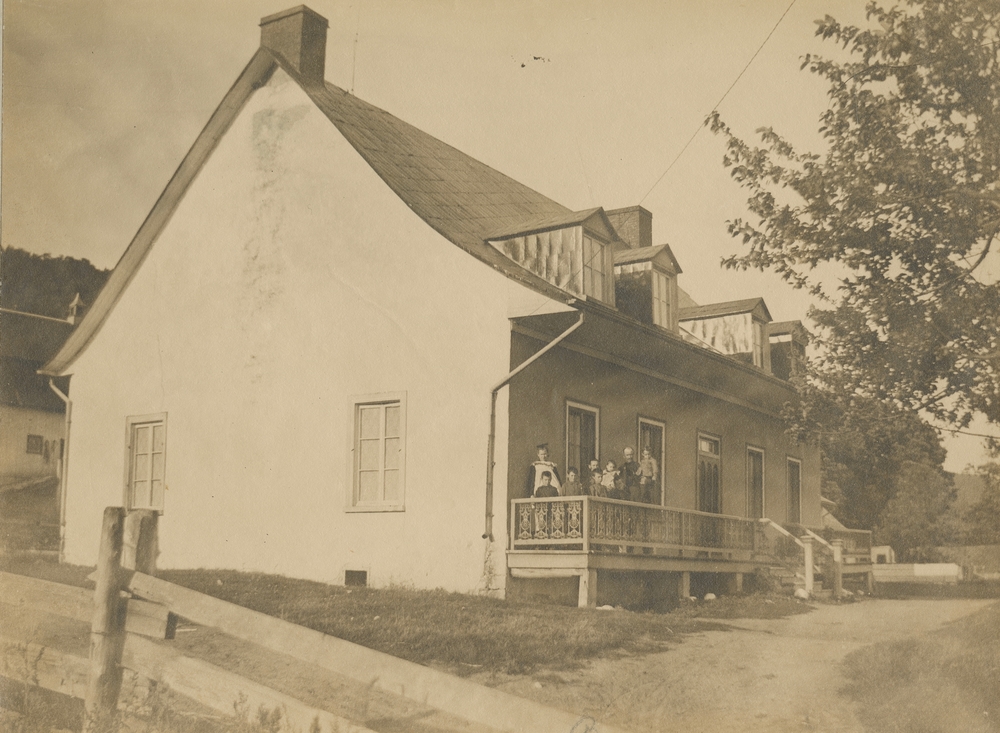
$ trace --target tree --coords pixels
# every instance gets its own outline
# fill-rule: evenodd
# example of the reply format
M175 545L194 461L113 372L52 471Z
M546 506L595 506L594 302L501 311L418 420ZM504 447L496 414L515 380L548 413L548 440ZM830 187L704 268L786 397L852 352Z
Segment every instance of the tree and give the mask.
M979 467L978 472L984 482L984 491L981 497L966 513L964 517L966 524L966 544L1000 544L1000 464L993 462Z
M897 490L884 509L875 533L876 543L892 545L899 560L905 562L921 562L934 561L938 558L937 546L952 543L958 535L958 527L955 516L949 510L955 494L951 481L928 465L906 461L902 463L897 479Z
M946 454L938 433L915 414L878 401L851 394L833 384L800 383L801 401L786 410L786 418L796 427L798 440L817 440L822 450L822 479L824 496L837 502L834 515L850 528L873 529L878 525L887 505L900 490L904 464L919 465L943 478L943 464Z
M0 281L2 285L0 292L0 307L62 319L67 316L69 304L78 293L86 306L92 305L110 272L97 268L87 260L68 257L53 257L47 254L37 254L13 247L3 248L0 260Z
M963 428L977 412L1000 424L1000 286L982 275L1000 229L1000 4L997 0L908 0L904 7L868 6L868 17L879 25L874 31L841 24L829 16L818 22L817 35L841 46L840 59L804 56L803 66L829 83L829 107L819 118L826 149L823 153L799 152L771 128L759 130L761 145L755 148L736 137L716 112L708 123L728 140L724 163L749 194L748 207L755 221L736 219L728 230L749 249L724 261L728 267L772 269L796 286L810 289L824 304L809 311L819 328L820 357L811 376L817 383L836 384L842 396L871 400L913 412L923 411ZM816 269L840 273L832 285L819 278Z

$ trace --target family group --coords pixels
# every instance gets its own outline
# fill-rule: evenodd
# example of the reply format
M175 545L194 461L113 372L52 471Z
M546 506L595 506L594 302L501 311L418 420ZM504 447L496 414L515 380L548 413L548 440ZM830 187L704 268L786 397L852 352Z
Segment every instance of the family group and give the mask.
M542 498L562 496L585 495L647 503L659 503L659 466L649 447L643 447L641 460L635 461L634 450L630 447L624 448L621 465L609 459L602 470L598 459L592 459L582 475L576 466L567 467L565 482L561 479L556 464L549 460L548 444L539 444L537 448L537 459L529 468L527 482L527 496Z

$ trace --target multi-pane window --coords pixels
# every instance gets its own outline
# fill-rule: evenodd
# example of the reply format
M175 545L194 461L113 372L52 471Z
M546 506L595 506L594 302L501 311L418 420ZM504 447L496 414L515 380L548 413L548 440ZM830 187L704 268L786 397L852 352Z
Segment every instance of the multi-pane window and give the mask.
M787 463L788 518L788 522L796 524L801 523L801 463L798 459L788 458Z
M698 440L698 470L697 474L698 488L698 511L721 513L721 504L720 475L721 471L721 444L719 439L699 433Z
M601 300L605 299L605 246L598 241L584 234L583 239L583 288L584 294Z
M166 414L135 416L127 418L127 467L126 504L128 509L151 509L162 511L164 506L166 435Z
M671 291L673 280L660 270L652 269L652 312L653 323L664 328L672 328L670 304L671 304Z
M757 320L752 320L753 356L753 364L758 367L764 368L764 324Z
M567 434L566 468L575 467L582 473L591 461L599 458L598 429L599 414L596 409L573 403L567 403ZM589 479L589 476L583 477Z
M403 508L404 409L402 399L355 403L354 430L353 507Z
M665 465L665 449L664 442L665 424L640 418L639 422L638 459L641 461L645 460L645 450L649 449L650 457L656 462L654 479L646 492L649 502L660 505L664 504L663 492Z
M751 518L762 518L764 514L764 451L748 447L747 452L747 491L748 499L747 516Z

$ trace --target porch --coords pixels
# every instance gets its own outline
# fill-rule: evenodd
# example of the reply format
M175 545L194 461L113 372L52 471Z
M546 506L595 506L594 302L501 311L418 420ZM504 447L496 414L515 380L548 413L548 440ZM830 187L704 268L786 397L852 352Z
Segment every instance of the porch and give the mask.
M824 529L815 531L800 525L781 526L768 519L753 519L588 496L516 499L511 504L508 564L511 578L519 580L577 581L577 606L595 606L599 571L605 577L624 574L660 573L659 586L670 585L669 591L683 598L691 595L692 574L711 574L720 578L727 593L741 593L744 575L767 569L772 575L787 572L794 584L812 593L820 575L837 595L841 592L843 576L865 574L870 589L870 531Z
M756 572L769 547L759 520L588 496L517 499L512 501L508 566L512 579L579 578L578 606L595 606L598 573L670 573L676 583L674 591L682 597L690 595L691 573L725 574L729 592L741 592L744 574Z

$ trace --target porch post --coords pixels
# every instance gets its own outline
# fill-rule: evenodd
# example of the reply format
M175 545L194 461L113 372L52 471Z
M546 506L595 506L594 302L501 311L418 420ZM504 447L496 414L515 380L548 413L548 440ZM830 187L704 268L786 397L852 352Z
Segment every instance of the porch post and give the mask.
M730 595L742 594L743 590L743 573L734 573L729 575L727 579L728 591Z
M833 539L831 543L833 550L833 596L839 598L843 592L843 539Z
M678 592L680 600L685 600L691 595L690 586L690 572L684 571L678 574Z
M812 594L814 586L813 544L812 538L808 536L800 537L803 544L804 564L804 575L805 589L807 593Z
M581 573L579 577L578 607L583 608L592 608L596 607L597 588L597 570L588 568Z
M870 595L874 593L875 586L873 570L872 572L870 569L866 575L866 586L868 594Z

